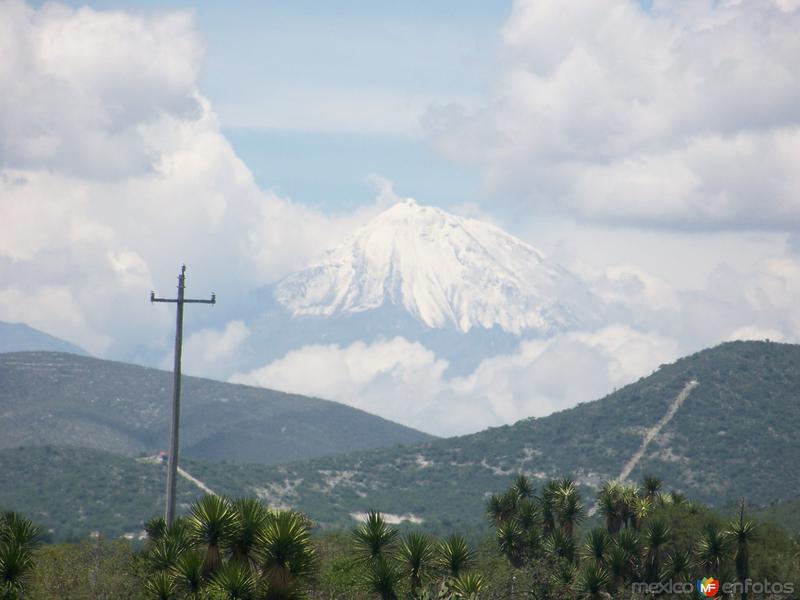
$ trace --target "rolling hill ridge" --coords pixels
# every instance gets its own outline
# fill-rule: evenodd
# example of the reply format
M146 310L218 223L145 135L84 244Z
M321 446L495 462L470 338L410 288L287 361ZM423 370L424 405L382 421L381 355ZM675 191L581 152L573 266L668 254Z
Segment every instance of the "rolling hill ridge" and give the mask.
M43 445L88 447L124 455L154 454L167 447L171 411L172 373L133 365L68 354L44 352L0 353L0 448ZM434 439L428 435L338 403L264 389L184 376L182 390L181 448L184 457L237 462L274 464L386 445L416 443Z
M715 506L728 506L744 495L751 504L792 506L800 491L800 346L763 342L730 342L683 358L601 399L542 418L526 420L466 436L310 459L282 465L228 464L203 460L185 460L182 466L217 492L232 495L255 495L276 506L291 506L307 513L324 527L351 525L354 514L373 508L420 521L432 531L468 530L483 525L485 496L506 487L511 476L522 471L540 482L553 477L574 476L588 500L604 481L622 476L638 482L644 474L655 474L664 480L665 487ZM29 455L24 449L0 452L0 460L19 468L27 461L42 460L39 449ZM136 460L108 455L103 460L115 462L118 469L143 468ZM57 493L43 476L40 488L42 497ZM160 482L141 498L162 493ZM0 495L0 505L8 506L14 499ZM83 451L72 448L50 450L69 454ZM187 486L187 498L202 493Z

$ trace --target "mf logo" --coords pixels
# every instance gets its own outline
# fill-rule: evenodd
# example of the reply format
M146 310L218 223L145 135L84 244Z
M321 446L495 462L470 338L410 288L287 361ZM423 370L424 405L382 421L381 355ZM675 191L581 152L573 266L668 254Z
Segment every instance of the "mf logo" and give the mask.
M710 598L716 596L720 588L719 580L712 577L706 577L700 580L697 580L696 585L698 593L703 596Z

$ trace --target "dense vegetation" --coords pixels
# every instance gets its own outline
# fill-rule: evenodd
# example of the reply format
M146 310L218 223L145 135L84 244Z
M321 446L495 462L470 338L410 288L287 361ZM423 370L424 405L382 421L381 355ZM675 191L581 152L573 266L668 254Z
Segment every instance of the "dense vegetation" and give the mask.
M666 485L691 498L732 513L739 497L744 496L757 507L775 504L769 511L784 511L786 526L800 528L791 503L800 493L800 346L760 342L727 343L664 366L653 374L602 399L539 419L532 419L466 436L415 445L373 449L274 466L232 464L219 461L184 460L181 465L216 491L233 497L255 495L274 506L288 506L307 514L324 528L351 527L354 515L379 505L387 514L421 520L428 531L441 535L459 531L488 532L483 516L482 496L500 488L512 473L522 472L539 482L568 473L587 499L597 496L602 481L617 478L623 466L641 445L644 431L659 420L687 381L699 381L668 425L653 439L631 476L636 480L644 472L660 472ZM61 539L98 530L109 536L136 531L161 502L164 472L161 466L111 454L66 447L0 449L0 468L14 484L0 487L0 506L25 511ZM189 484L182 488L184 511L203 491ZM308 436L277 437L272 442L292 447ZM108 498L117 492L126 510L113 510ZM90 403L97 414L109 411L97 396ZM187 431L199 424L187 416Z
M0 404L3 408L3 417L0 421L0 449L47 444L86 447L132 456L144 453L153 455L168 447L172 382L172 373L127 364L74 355L48 352L0 353ZM242 385L237 385L188 376L183 378L181 437L183 457L247 463L277 464L302 459L402 443L415 443L430 440L431 436L338 403Z
M208 495L193 503L187 514L168 527L161 517L147 522L148 540L136 550L128 542L96 540L36 548L36 528L17 515L5 516L5 523L26 523L25 527L5 528L19 533L0 533L0 581L9 581L5 547L27 547L27 567L2 588L6 598L26 597L34 600L79 598L247 600L270 599L350 600L550 598L561 599L678 597L646 586L684 584L693 589L698 579L712 577L729 586L747 580L784 586L774 598L788 598L800 583L800 541L773 524L752 520L743 502L735 515L725 517L674 492L663 492L660 480L647 476L640 487L611 482L604 485L597 504L597 516L592 519L578 489L570 479L549 480L537 490L529 478L519 474L505 491L491 495L485 503L485 515L494 532L476 546L458 532L439 539L421 529L399 531L379 512L371 511L347 533L312 534L313 524L303 514L289 510L271 510L255 498L234 500Z

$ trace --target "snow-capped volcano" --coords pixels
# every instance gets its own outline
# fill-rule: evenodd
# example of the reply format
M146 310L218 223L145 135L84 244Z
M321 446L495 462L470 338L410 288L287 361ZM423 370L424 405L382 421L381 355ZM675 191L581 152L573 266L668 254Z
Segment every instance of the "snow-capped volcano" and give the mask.
M324 317L361 313L391 304L402 308L430 328L453 327L461 331L498 326L508 332L519 334L526 330L544 333L571 327L583 322L591 308L589 294L576 277L548 260L540 251L491 224L450 214L437 208L419 205L410 199L395 205L358 230L340 245L327 251L311 266L286 278L275 287L275 298L295 317L305 316Z

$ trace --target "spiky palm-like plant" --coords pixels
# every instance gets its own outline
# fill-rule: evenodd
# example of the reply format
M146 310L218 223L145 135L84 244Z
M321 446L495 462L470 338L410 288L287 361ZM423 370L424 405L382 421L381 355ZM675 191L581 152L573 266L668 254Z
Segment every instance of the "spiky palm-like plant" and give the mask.
M190 537L194 544L205 549L205 555L203 569L203 574L207 577L213 574L222 564L222 552L228 546L234 529L236 516L229 501L224 497L213 495L205 495L191 506L189 519Z
M452 582L451 588L454 598L461 600L476 600L486 586L485 579L482 575L472 572L465 572L456 577Z
M529 499L533 498L534 490L529 478L523 474L518 474L515 478L512 485L512 489L516 492L517 497L520 499Z
M465 538L459 534L453 534L441 542L437 548L437 564L447 572L450 577L456 578L461 573L469 569L474 564L475 558L475 553L469 546Z
M149 569L156 572L161 571L167 572L175 567L183 553L187 551L187 547L182 540L178 540L168 537L164 537L152 545L146 555L146 561Z
M492 495L487 503L487 516L490 522L495 525L515 519L517 515L517 511L521 498L517 490L513 487L503 493L498 495L496 494Z
M624 529L618 535L616 539L617 545L625 552L628 559L628 575L631 577L637 576L639 569L639 558L641 554L641 545L637 533L631 529Z
M555 558L559 558L567 561L571 563L575 561L576 553L575 541L573 537L564 533L561 529L555 529L544 541L544 548L546 553Z
M33 558L34 552L39 543L40 529L29 520L13 512L8 512L0 515L0 595L14 598L24 593L25 584L33 568Z
M434 556L434 544L428 536L420 532L409 532L401 541L397 549L396 557L400 567L401 574L409 578L411 592L413 596L428 577L433 566Z
M144 524L144 529L147 535L147 539L149 543L155 543L163 539L166 534L167 529L166 520L162 517L153 517Z
M502 523L496 530L496 538L499 550L513 566L518 568L522 566L524 562L525 541L524 538L525 535L522 529L515 521Z
M609 596L606 591L610 581L610 577L608 571L603 567L596 563L588 563L581 571L577 580L577 589L579 597L588 600L598 600Z
M548 536L555 530L555 523L559 493L559 483L555 480L549 480L543 487L541 495L538 500L539 510L542 522L542 533L544 537Z
M653 500L658 496L663 485L661 480L657 477L650 475L644 475L642 482L642 487L646 498Z
M172 572L176 586L181 592L193 600L199 600L205 581L203 577L203 569L204 555L201 551L193 550L188 550L181 555L172 569Z
M620 507L620 516L624 525L637 528L637 523L635 518L636 506L639 500L639 491L637 487L633 485L623 485L620 489L619 505Z
M240 563L231 561L224 564L216 571L211 581L210 587L212 591L225 600L253 600L259 596L259 589L258 582L256 578L249 567Z
M599 511L605 520L607 532L611 535L615 535L622 527L621 501L621 487L616 481L609 481L604 484L599 493L598 502Z
M689 581L693 578L691 572L692 566L692 561L691 554L688 550L679 548L672 548L667 551L665 556L663 569L661 575L662 580L685 581Z
M178 593L175 582L171 574L166 571L157 571L149 576L146 580L144 586L146 596L153 600L172 600L176 598Z
M369 561L385 555L392 550L396 543L399 533L397 529L390 526L379 511L370 510L365 521L354 529L352 535L357 558L364 561Z
M729 539L724 531L713 524L708 524L701 533L699 538L696 543L694 552L698 566L704 569L707 573L719 576L723 563L728 556L729 548Z
M560 527L564 534L569 536L573 536L575 527L583 518L583 505L578 490L571 484L560 489L557 505L557 511Z
M739 511L738 518L731 522L726 532L735 543L736 547L734 558L736 573L740 582L744 583L749 577L749 545L755 536L755 527L752 521L746 520L744 514L745 503L742 497L739 506ZM747 600L747 589L743 589L742 600Z
M607 553L606 565L610 576L615 587L621 586L626 580L630 578L632 558L626 550L615 543L611 545Z
M595 528L588 533L582 549L582 553L583 557L598 564L605 564L609 548L612 540L604 528Z
M552 593L548 597L561 599L574 598L574 592L577 582L577 568L570 562L562 560L558 562L548 578Z
M667 543L670 537L670 531L666 523L660 520L655 520L648 523L644 533L645 548L644 575L647 581L653 582L658 581L661 574L661 554L663 546Z
M0 517L0 543L13 543L25 549L32 550L39 545L40 529L28 519L14 512L5 512Z
M395 565L391 560L381 553L369 562L366 578L367 587L374 593L378 595L382 600L398 600L398 593L402 577Z
M267 585L266 600L289 600L303 596L317 567L317 556L310 532L310 523L304 515L293 511L279 511L271 514L258 539L260 568Z
M259 538L268 521L269 515L268 509L256 498L239 498L230 503L234 514L234 523L231 530L228 548L231 560L244 565L255 566L257 562L258 544Z

